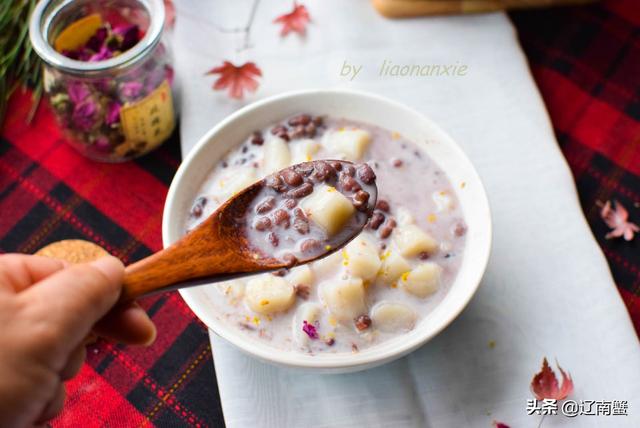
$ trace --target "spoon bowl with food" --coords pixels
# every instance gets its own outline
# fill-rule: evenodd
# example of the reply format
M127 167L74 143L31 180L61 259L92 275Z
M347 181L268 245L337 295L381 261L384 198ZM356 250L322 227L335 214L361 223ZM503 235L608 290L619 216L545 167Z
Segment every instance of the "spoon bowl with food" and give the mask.
M325 257L343 247L361 232L373 213L377 198L376 175L367 163L357 165L345 160L319 160L294 165L274 173L240 191L224 203L197 227L171 246L131 265L126 268L122 300L131 300L149 293L175 288L181 288L224 280L239 276L289 268Z

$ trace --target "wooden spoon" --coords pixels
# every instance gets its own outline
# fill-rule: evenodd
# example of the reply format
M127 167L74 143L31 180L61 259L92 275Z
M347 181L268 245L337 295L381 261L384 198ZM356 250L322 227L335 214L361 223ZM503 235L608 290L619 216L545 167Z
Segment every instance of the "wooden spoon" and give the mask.
M350 162L330 160L308 162L292 166L269 176L244 189L228 200L193 230L169 247L126 267L121 301L129 301L150 293L176 288L182 288L220 281L244 275L276 270L310 262L326 256L340 249L361 232L372 213L377 199L377 188L375 184L375 174L367 164L356 166ZM273 197L278 205L271 210L271 216L277 210L279 202L289 199L299 200L302 196L292 197L292 192L300 189L304 186L309 187L306 183L321 185L331 186L353 201L355 207L360 205L345 227L322 244L322 248L308 255L300 252L295 258L274 257L274 251L265 251L264 247L251 240L248 231L255 220L256 206L265 195ZM358 188L370 195L364 204L356 202ZM303 177L302 184L291 171Z

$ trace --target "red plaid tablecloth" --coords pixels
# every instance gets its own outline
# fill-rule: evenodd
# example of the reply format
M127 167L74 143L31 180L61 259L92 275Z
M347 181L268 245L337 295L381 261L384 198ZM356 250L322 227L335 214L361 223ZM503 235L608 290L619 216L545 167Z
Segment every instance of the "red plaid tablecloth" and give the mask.
M629 209L631 220L640 224L640 1L625 0L587 6L512 13L537 82L547 104L562 149L575 176L584 212L607 258L636 328L640 332L640 236L632 242L603 239L607 229L599 216L596 201L619 200ZM153 153L137 161L118 165L98 164L82 158L62 141L49 110L43 105L30 127L23 122L30 104L28 94L14 97L0 145L0 252L32 252L52 241L68 238L92 239L128 264L161 248L161 215L167 188L180 161L177 136ZM90 347L87 360L78 377L68 384L68 396L63 413L54 421L53 426L224 426L206 328L193 315L176 292L146 298L141 302L158 326L158 340L148 349L119 346L102 341Z

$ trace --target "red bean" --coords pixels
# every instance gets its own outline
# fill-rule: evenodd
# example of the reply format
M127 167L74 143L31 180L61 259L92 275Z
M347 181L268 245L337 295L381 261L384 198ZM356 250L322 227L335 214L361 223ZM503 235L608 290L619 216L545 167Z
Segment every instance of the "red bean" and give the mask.
M454 227L453 234L454 232L454 236L459 237L463 236L466 233L467 229L466 225L462 223L457 223Z
M293 169L285 169L281 174L282 177L286 183L292 186L299 186L303 181L303 177Z
M276 135L277 135L282 132L286 132L287 130L287 128L285 126L281 125L276 125L278 126L274 126L271 130L271 134Z
M376 209L380 210L387 213L390 211L390 207L389 203L385 200L379 199L376 204Z
M282 258L285 263L285 266L290 267L294 266L297 262L298 261L296 257L293 254L287 253Z
M322 182L333 176L335 174L335 170L326 162L322 161L318 161L315 165L315 171L314 176L318 181Z
M193 206L191 211L191 215L195 218L200 218L207 203L207 199L206 198L201 196L197 198Z
M302 138L306 136L305 128L303 125L299 125L294 127L290 135L292 139L297 139Z
M296 295L304 300L307 300L310 294L310 288L308 285L304 284L298 284L294 286L295 292Z
M377 230L384 221L385 217L382 213L378 212L374 212L370 220L369 221L369 228L374 229L372 230Z
M310 229L309 227L309 223L307 221L299 219L295 219L293 225L294 229L299 233L303 235L308 233Z
M392 160L392 166L396 168L401 167L403 165L403 161L401 159L395 158L393 159Z
M340 181L343 190L349 192L353 191L356 192L361 189L361 187L359 183L352 177L348 175L346 175L343 173L345 172L341 173Z
M367 315L359 315L355 320L355 325L358 330L361 331L368 329L371 326L372 322L371 318Z
M261 145L264 143L264 139L260 131L255 131L252 135L250 142L255 145Z
M337 171L341 171L342 169L342 162L336 161L330 161L329 164Z
M259 204L257 204L255 209L258 214L262 214L266 213L270 211L274 208L276 202L275 197L271 196L269 196L261 201Z
M367 203L369 199L369 193L366 192L362 190L358 190L353 197L353 204L357 209L366 208L367 208Z
M287 271L287 269L280 269L273 272L272 271L272 275L279 277L282 277L286 275Z
M307 182L296 188L289 191L288 195L295 198L301 198L307 196L313 192L313 184Z
M274 223L277 225L282 225L286 230L290 225L290 214L286 211L283 209L278 209L273 213Z
M375 181L376 177L375 173L369 165L365 163L365 164L360 165L358 168L358 177L366 184L371 184Z
M256 220L254 224L254 228L259 231L263 231L268 230L271 228L272 224L271 220L267 217L261 217Z
M306 215L302 209L298 207L294 211L294 216L298 219L308 220Z
M324 122L324 118L321 116L317 116L311 121L317 126L323 126Z
M297 200L293 199L286 199L284 202L285 207L289 209L293 209L297 204Z
M273 247L277 247L279 244L279 239L278 237L275 233L271 232L267 235L268 242L269 241Z
M303 253L314 251L320 247L320 243L318 240L314 239L307 239L301 243L301 247L300 248Z
M391 228L386 225L380 229L379 234L380 238L385 239L389 237L392 232L393 228Z
M267 186L277 191L277 192L281 192L285 191L287 187L283 181L282 178L276 175L272 175L266 178L266 186Z
M304 131L307 137L312 138L316 135L316 125L312 123L309 124L304 127Z
M278 125L271 129L271 133L274 135L279 137L285 140L285 141L289 141L290 139L287 129L284 125Z
M379 233L381 238L384 239L388 238L391 233L396 226L397 225L396 221L392 218L388 218L384 226L381 228Z
M348 165L344 165L344 173L349 176L353 177L355 174L355 167L352 165L346 164Z
M309 124L311 121L311 116L307 114L300 114L289 119L288 122L289 126L305 125Z

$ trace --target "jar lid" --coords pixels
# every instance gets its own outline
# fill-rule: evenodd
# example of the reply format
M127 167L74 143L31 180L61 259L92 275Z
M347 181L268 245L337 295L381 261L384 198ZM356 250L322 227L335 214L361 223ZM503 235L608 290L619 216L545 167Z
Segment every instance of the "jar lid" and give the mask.
M143 57L156 46L159 41L164 27L165 15L163 0L134 0L145 9L149 17L149 26L144 36L135 46L115 57L105 60L93 62L74 60L63 55L54 49L49 39L51 31L57 17L64 11L90 3L86 0L41 0L36 6L31 16L29 30L30 40L34 49L44 62L55 68L68 73L89 75L94 74L99 74L106 71L124 69L136 63L139 58Z

